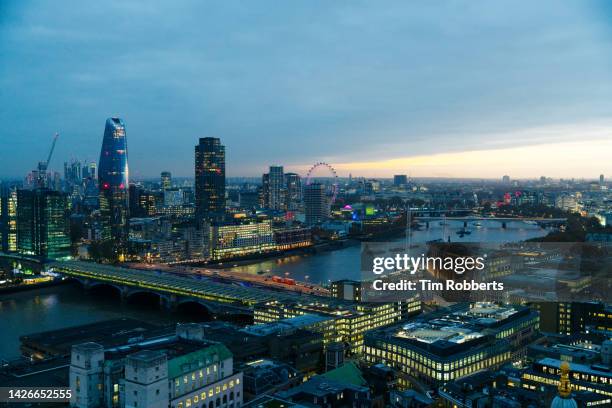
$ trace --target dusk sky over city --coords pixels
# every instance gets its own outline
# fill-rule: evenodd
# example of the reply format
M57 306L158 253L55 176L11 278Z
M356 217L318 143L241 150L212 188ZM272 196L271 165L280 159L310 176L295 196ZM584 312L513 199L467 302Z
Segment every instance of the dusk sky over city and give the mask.
M199 137L219 137L227 147L227 172L229 176L259 176L269 164L283 164L286 169L303 173L312 163L323 160L334 164L340 175L387 177L399 172L419 177L540 177L596 177L601 173L611 173L612 131L612 11L603 1L581 2L452 1L440 2L342 2L309 1L277 2L194 1L153 3L119 0L102 2L64 1L44 2L3 0L0 6L0 115L1 122L0 177L22 177L46 156L54 132L61 133L50 168L58 171L70 157L98 162L105 120L116 115L126 122L131 177L157 177L162 169L179 176L193 176L193 149Z

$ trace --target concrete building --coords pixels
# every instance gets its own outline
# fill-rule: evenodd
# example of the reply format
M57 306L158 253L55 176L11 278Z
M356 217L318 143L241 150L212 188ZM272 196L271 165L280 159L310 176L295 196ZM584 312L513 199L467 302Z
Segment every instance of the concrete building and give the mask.
M80 408L93 407L159 408L163 407L178 408L240 408L243 400L242 389L242 372L234 372L232 353L223 344L204 340L202 326L195 324L177 325L176 335L121 346L105 350L97 343L87 343L73 346L70 369L70 384L74 392L71 399L71 406Z
M316 182L305 186L304 191L305 221L307 225L313 225L321 223L329 217L329 204L325 192L325 186Z

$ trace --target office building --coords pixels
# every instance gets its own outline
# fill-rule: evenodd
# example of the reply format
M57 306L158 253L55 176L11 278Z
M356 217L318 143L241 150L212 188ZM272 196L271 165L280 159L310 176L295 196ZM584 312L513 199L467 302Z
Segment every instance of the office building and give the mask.
M365 360L370 363L380 363L393 367L404 375L414 377L428 384L439 385L471 374L484 369L496 368L525 354L524 345L537 334L538 324L538 314L525 307L503 306L485 302L477 302L466 307L461 305L439 312L433 312L418 319L390 327L371 331L365 334L364 343Z
M219 138L206 137L199 139L199 144L195 146L195 193L196 215L199 221L207 221L214 220L219 221L223 220L225 213L225 146L222 145Z
M113 244L113 253L116 258L121 259L127 252L129 210L128 156L126 133L123 121L118 118L109 118L106 122L99 163L99 183L100 197L99 202L102 221L102 230L101 237L103 241L111 240Z
M325 192L325 187L321 184L316 182L305 186L304 193L305 217L305 221L307 225L315 225L324 222L329 216L329 204Z
M17 251L17 193L16 189L8 189L0 191L0 251L5 252L12 252Z
M165 188L163 191L163 207L177 207L183 205L183 193L180 189L176 188Z
M254 322L257 326L253 326L253 330L262 330L268 326L267 330L298 325L305 329L315 331L323 334L325 344L340 342L347 344L352 352L361 353L363 346L364 333L373 329L394 324L409 316L413 316L421 312L421 302L416 297L401 302L377 303L356 303L333 300L326 302L288 302L274 301L256 305L254 312ZM268 323L268 325L259 325L261 323Z
M17 250L22 254L39 256L50 259L64 258L70 256L71 243L69 233L68 210L68 200L65 194L50 189L36 189L32 190L17 190Z
M335 281L331 283L330 288L331 293L332 297L339 299L360 302L361 300L362 286L362 282L353 280L344 279L344 280Z
M302 201L302 187L301 178L298 174L294 173L285 173L286 191L286 206L288 210L293 211L300 209Z
M270 220L265 220L260 222L241 223L229 224L214 224L210 226L210 255L213 260L220 260L252 256L276 250L276 246Z
M612 397L612 390L609 385L612 384L612 373L610 370L610 365L600 364L591 364L593 365L565 361L553 358L543 358L533 363L532 366L521 375L522 385L523 388L536 391L544 386L558 386L560 383L559 377L565 371L572 383L573 390L578 391L586 391L608 397Z
M274 210L282 210L286 209L286 190L283 166L269 166L269 172L262 177L262 184L264 187L264 199L265 207Z
M606 331L612 323L612 313L603 303L595 302L543 302L536 305L541 317L540 329L544 332L568 335L583 333L589 328Z
M394 186L398 187L402 186L406 186L408 184L408 180L407 175L394 175L394 179L393 180Z
M164 191L171 188L172 186L172 182L171 173L168 171L163 171L162 173L161 171L160 183L161 189Z
M274 229L273 236L274 234L274 241L276 246L275 250L282 251L300 248L304 248L313 245L312 232L310 228L302 228L296 227L294 228Z
M223 344L204 340L202 326L193 324L177 325L177 335L159 338L154 341L135 342L114 348L104 349L101 345L91 342L73 346L69 374L70 387L73 392L70 405L81 408L107 407L154 408L218 408L240 408L243 400L242 389L242 373L234 371L232 354Z

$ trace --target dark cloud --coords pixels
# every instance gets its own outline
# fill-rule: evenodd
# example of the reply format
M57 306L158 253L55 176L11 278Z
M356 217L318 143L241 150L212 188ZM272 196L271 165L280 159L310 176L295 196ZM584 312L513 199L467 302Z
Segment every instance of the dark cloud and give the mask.
M482 148L493 135L550 125L560 127L605 120L612 107L609 12L595 7L598 3L483 1L409 2L250 1L163 1L149 2L117 0L101 2L68 1L40 2L3 0L0 11L0 119L4 125L1 133L0 176L21 176L44 157L54 131L61 132L53 167L72 157L97 161L105 117L118 114L126 121L132 174L144 176L157 175L162 168L184 176L192 174L193 146L199 136L219 136L227 146L230 174L258 174L268 163L301 164L324 159L346 162ZM536 139L506 137L495 144L503 146L540 142ZM546 143L569 137L561 133L547 137Z

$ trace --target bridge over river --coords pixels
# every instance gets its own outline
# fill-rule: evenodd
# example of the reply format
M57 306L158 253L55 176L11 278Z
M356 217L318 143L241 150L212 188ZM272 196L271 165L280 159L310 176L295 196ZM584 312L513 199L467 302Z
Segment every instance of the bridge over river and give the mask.
M156 271L147 271L79 261L56 261L49 264L53 271L67 277L73 278L81 282L85 288L92 288L98 285L105 285L115 287L120 293L123 300L138 293L152 293L158 295L162 304L168 307L174 307L187 302L196 302L206 307L213 313L249 313L255 304L274 300L289 301L311 301L324 298L294 292L269 290L261 288L241 286L237 283L229 284L212 281L205 277L178 276Z

